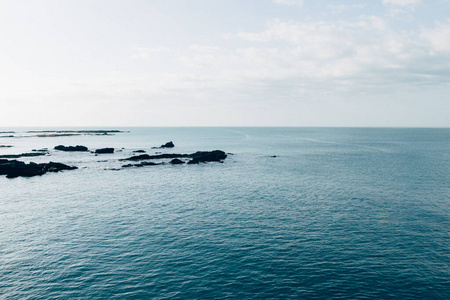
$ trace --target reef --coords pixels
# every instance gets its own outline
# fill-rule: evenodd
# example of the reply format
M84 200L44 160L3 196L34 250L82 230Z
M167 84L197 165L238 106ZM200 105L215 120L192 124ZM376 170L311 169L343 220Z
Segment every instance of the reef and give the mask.
M28 153L16 154L12 154L0 155L0 158L15 158L26 157L30 157L43 156L48 154L48 152L36 152L32 153Z
M48 172L59 172L65 170L73 170L78 168L74 166L69 166L61 163L55 162L44 163L38 164L31 162L27 164L21 161L13 160L0 159L0 175L6 175L7 178L26 177L31 177L35 176L42 175Z
M171 159L190 158L190 160L186 163L191 164L197 164L201 162L218 162L222 161L226 159L227 155L224 151L218 150L212 151L198 151L194 153L190 154L176 154L170 153L155 155L150 155L146 154L134 156L122 160L136 161L140 160L161 159Z

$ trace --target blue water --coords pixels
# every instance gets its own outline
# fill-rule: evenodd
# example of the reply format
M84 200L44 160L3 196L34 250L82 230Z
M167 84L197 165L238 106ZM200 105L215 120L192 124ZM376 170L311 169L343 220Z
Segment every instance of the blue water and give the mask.
M129 132L112 136L38 137L0 138L0 144L15 146L0 149L0 154L26 152L37 148L83 144L93 149L112 146L124 150L111 155L95 156L89 153L67 153L52 151L50 156L22 159L35 162L57 161L79 166L78 170L27 178L8 179L0 175L0 299L63 299L86 298L98 299L151 298L160 299L249 298L420 299L450 299L450 129L268 128L128 128ZM224 162L195 165L169 165L110 170L121 166L117 159L130 156L132 151L138 149L179 153L219 149L233 153ZM151 150L151 146L157 146L171 140L177 145L173 150Z

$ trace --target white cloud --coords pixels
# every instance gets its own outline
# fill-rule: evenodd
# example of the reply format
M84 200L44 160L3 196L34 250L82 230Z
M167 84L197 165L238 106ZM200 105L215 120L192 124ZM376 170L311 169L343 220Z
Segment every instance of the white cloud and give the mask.
M277 4L292 6L297 6L301 7L303 4L303 0L273 0L274 3Z
M415 6L421 3L421 0L384 0L381 2L385 5L402 6L404 7L409 6Z
M450 51L450 20L446 23L437 23L436 28L427 29L423 29L421 35L422 38L430 42L433 50L438 51Z

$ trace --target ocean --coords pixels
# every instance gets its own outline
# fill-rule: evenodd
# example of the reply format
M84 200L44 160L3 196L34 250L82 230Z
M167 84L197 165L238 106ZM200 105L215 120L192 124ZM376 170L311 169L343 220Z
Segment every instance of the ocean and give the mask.
M9 179L0 175L0 299L243 299L450 299L450 129L390 128L218 128L111 128L126 131L112 135L94 135L38 137L22 128L0 130L16 133L0 133L0 144L0 155L29 152L33 149L49 148L50 155L17 159L27 162L62 162L80 169L26 178ZM119 159L132 156L134 150L144 150L148 153L188 153L217 149L229 153L225 161L186 165L163 165L125 168ZM92 149L114 146L116 153L96 156L92 153L54 151L53 146L60 145L84 145ZM170 149L150 149L172 140L176 147ZM57 130L53 128L28 128L43 130Z

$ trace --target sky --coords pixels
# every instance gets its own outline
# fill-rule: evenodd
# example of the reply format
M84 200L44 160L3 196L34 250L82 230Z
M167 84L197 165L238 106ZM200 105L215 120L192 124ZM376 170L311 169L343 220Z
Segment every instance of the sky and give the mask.
M450 127L450 0L183 0L0 0L0 127L33 126L331 126L354 127Z

